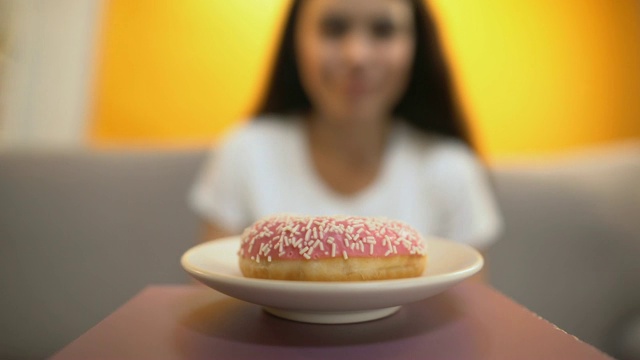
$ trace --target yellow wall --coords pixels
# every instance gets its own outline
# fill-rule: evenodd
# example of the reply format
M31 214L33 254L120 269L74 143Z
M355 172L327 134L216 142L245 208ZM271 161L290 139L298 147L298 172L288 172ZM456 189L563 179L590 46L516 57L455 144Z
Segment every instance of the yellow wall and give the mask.
M464 104L481 147L491 158L550 153L630 138L640 138L640 2L633 0L521 0L432 0L434 10L441 25ZM181 1L109 0L105 17L93 115L92 140L97 145L201 146L217 138L232 124L249 115L263 87L272 58L272 52L288 4L288 0L185 0Z
M109 0L107 6L102 33L102 45L98 55L99 60L91 136L96 145L141 145L182 146L207 144L231 124L249 114L265 81L275 38L280 29L287 4L287 0L232 0L191 0L169 1L145 0Z
M440 19L459 80L464 105L472 119L472 124L480 142L489 155L501 157L535 154L544 154L631 138L640 138L640 2L633 0L531 0L527 1L499 0L434 0L434 4Z

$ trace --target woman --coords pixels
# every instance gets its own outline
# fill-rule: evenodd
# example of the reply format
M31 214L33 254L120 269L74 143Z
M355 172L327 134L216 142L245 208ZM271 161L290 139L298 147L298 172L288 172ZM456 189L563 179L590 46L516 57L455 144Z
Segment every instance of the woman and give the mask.
M193 189L190 200L193 207L207 222L209 239L239 233L258 218L276 213L297 213L309 215L337 215L383 216L406 221L425 235L439 236L484 249L494 241L500 227L500 220L482 168L478 162L458 114L445 64L437 40L435 28L421 0L300 0L293 3L265 100L256 119L231 134L210 159Z

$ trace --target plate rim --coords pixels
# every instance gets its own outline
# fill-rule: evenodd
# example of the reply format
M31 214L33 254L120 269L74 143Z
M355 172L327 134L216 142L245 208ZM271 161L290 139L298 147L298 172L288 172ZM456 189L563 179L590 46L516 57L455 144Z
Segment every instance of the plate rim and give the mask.
M471 246L435 237L426 237L427 243L435 242L449 246L461 248L472 253L474 259L473 263L466 267L455 271L440 274L398 279L358 281L306 281L284 280L251 278L206 270L189 262L189 258L192 254L216 243L224 242L239 241L240 236L229 236L222 238L210 240L192 247L183 253L180 260L181 265L186 272L198 279L202 278L236 286L266 288L277 287L281 290L306 291L325 291L329 289L334 292L342 290L349 292L356 290L362 291L371 290L379 290L381 286L388 288L399 289L412 287L442 284L465 279L480 271L484 265L484 259L481 253Z

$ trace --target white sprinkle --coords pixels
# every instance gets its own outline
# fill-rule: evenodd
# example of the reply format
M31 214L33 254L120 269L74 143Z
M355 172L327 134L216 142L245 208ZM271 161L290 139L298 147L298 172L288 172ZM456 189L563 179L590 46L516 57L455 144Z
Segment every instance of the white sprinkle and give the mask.
M370 243L369 246L370 244L370 255L373 255L374 249L374 244Z
M310 239L311 231L312 230L308 229L305 235L305 240L308 241Z
M271 262L272 261L272 257L270 256L268 256L268 262Z
M348 258L348 256L346 251L344 249L343 252L343 257L346 261Z
M309 249L308 245L306 248L305 246L302 250L301 249L299 253L302 254L303 254L309 250Z
M387 256L392 253L392 251L390 248L385 254L385 256Z
M307 259L311 259L311 256L309 254L306 253L302 255Z

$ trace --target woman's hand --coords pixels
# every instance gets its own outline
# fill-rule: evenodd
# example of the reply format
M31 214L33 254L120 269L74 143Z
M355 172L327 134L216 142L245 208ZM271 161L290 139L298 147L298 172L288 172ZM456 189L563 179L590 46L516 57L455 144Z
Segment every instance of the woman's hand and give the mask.
M210 222L205 222L205 228L204 235L202 241L203 242L221 238L236 235L221 226Z

